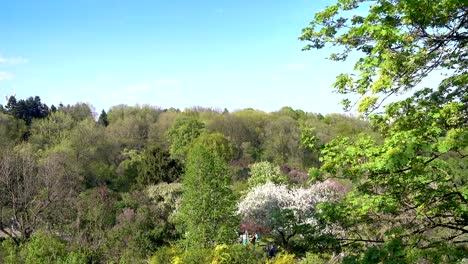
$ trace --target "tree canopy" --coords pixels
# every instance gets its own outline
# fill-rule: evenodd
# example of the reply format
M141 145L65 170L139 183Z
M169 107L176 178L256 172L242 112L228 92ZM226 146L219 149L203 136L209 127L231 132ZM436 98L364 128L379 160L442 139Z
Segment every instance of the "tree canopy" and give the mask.
M355 102L358 110L363 116L368 118L384 138L383 144L365 136L356 141L345 137L338 138L328 143L322 151L322 171L325 175L353 180L355 187L342 204L333 210L335 220L349 227L346 241L364 242L370 247L366 254L361 256L363 261L371 254L386 251L391 243L398 243L401 247L400 263L422 256L437 261L455 260L468 241L468 176L465 171L468 153L468 90L467 55L468 33L468 10L465 1L450 0L434 2L428 1L398 1L388 0L366 1L340 0L317 14L308 27L304 28L300 39L309 43L304 50L320 49L326 46L335 46L336 52L329 55L331 60L345 60L358 56L353 72L340 74L333 85L337 92L350 96L357 95L359 99ZM435 72L443 72L438 88L421 87L421 82L426 78L436 79ZM382 108L387 97L411 91L406 99L389 103ZM352 101L347 97L343 102L346 108L353 107ZM440 253L447 253L448 248L451 252L448 259L440 259ZM363 229L372 227L372 232Z

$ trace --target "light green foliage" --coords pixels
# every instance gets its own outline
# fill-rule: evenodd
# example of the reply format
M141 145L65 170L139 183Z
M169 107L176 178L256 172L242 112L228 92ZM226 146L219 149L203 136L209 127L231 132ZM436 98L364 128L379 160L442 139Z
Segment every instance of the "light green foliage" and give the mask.
M242 133L245 137L242 142L240 142L243 154L247 160L253 159L255 161L260 159L262 155L262 146L264 142L265 132L265 127L268 122L269 118L268 114L264 112L251 109L245 109L243 110L237 111L232 114L233 117L237 118L242 125L243 129L243 133ZM242 144L247 143L249 144Z
M247 247L243 245L239 244L229 245L222 244L215 247L213 251L213 258L210 264L251 264L260 263L262 259L262 254L259 254L258 250L256 251L254 247Z
M59 107L58 112L62 112L68 115L70 115L75 122L79 122L87 119L94 120L92 106L85 103L77 103L73 105L61 106Z
M67 114L63 112L57 112L49 114L48 118L42 119L37 119L33 120L31 127L31 131L30 142L38 149L42 149L42 150L53 147L55 145L60 144L61 141L69 138L70 130L74 127L75 123L71 115Z
M30 264L47 264L51 263L64 264L84 264L89 262L88 257L86 254L80 251L72 251L66 248L66 242L59 239L50 233L42 232L38 232L32 236L30 240L26 242L17 248L11 240L6 240L1 244L8 254L4 260L6 264L15 264L19 263Z
M23 136L27 131L27 127L25 122L23 120L15 118L11 115L4 114L0 112L0 147L5 148L8 146L19 142Z
M337 92L345 94L351 92L364 96L359 107L362 113L369 112L380 104L381 98L391 94L396 94L413 88L432 70L440 68L450 69L455 74L447 79L457 79L466 74L466 54L464 54L466 34L463 30L466 17L463 0L445 0L432 4L424 0L406 1L389 0L369 1L358 1L340 0L317 14L309 26L303 29L300 39L310 43L304 49L320 49L331 44L343 48L338 52L330 55L331 60L346 60L351 52L359 50L363 56L355 64L356 75L342 74L338 76L334 86ZM352 15L351 11L360 10L356 15ZM348 99L346 107L351 103Z
M85 119L77 124L70 132L69 139L65 141L69 148L72 152L74 157L74 162L81 168L81 172L88 187L93 187L104 183L109 184L111 179L113 178L113 172L108 170L111 168L108 162L108 157L114 155L114 150L105 133L105 128L99 125L91 119Z
M297 261L294 254L282 253L278 254L278 255L271 259L266 262L268 264L292 264L297 263Z
M191 263L196 264L200 263L223 264L248 264L265 263L265 259L261 248L247 247L240 244L229 245L225 244L220 244L213 248L207 249L192 249L185 251L183 251L173 246L159 248L150 259L149 264L162 264Z
M277 166L267 161L262 161L264 162L259 162L249 165L250 171L250 176L248 180L248 184L249 188L253 188L264 184L268 182L271 182L276 184L285 183L288 181L287 177L284 175L282 173L279 166Z
M103 186L98 188L90 189L80 194L76 203L76 208L77 212L76 219L77 224L73 226L75 233L75 240L85 241L88 246L96 249L106 241L106 232L115 224L116 216L116 209L114 205L117 196L106 187Z
M327 254L315 254L308 252L307 252L305 257L301 259L298 263L299 264L337 264L341 263L341 260L339 256L335 255L336 256L331 256Z
M0 243L0 260L1 260L6 264L14 264L19 262L20 261L19 252L20 249L15 242L11 239L7 239Z
M124 105L119 105L111 108L107 114L107 118L110 124L106 127L106 131L113 141L124 147L132 149L137 149L145 145L146 141L147 141L151 125L155 123L157 120L161 111L157 108L149 106L137 106L133 107Z
M196 142L203 145L211 151L211 152L216 153L225 161L228 162L233 158L233 150L232 145L224 135L220 133L213 133L211 134L204 134L197 138Z
M182 207L179 216L185 230L185 236L187 243L190 248L200 248L212 246L220 243L231 242L237 237L236 228L239 219L235 216L236 202L232 191L230 188L230 174L227 166L225 162L217 153L213 152L203 144L197 143L192 148L189 155L186 171L183 177L183 194Z
M168 138L166 136L168 129L172 126L174 122L180 114L180 113L173 111L163 111L158 117L157 121L150 126L148 132L148 144L152 145L156 145L161 147L165 149L168 149L170 145Z
M176 257L179 258L179 257L182 253L182 251L176 247L172 246L170 247L161 247L157 249L157 250L150 259L149 263L152 264L173 264Z
M380 142L368 136L362 136L358 139L340 137L327 144L322 151L322 172L354 181L355 188L340 206L328 211L330 219L348 227L345 239L365 253L358 259L364 263L400 263L421 261L436 262L442 261L455 262L465 253L468 241L467 227L468 223L468 178L466 172L459 170L467 167L468 147L467 138L468 106L468 79L466 49L467 32L466 27L466 5L463 1L453 0L430 2L421 0L409 1L386 0L368 1L339 0L316 15L314 21L304 30L300 38L311 43L303 49L319 48L329 45L341 47L343 51L330 55L331 60L345 60L351 52L360 51L361 58L355 63L355 74L342 74L338 76L334 86L338 93L359 95L357 110L369 119L384 139ZM417 85L436 69L446 73L437 88L422 88ZM413 94L403 100L389 103L381 113L375 112L389 96L398 94L413 89ZM420 259L408 260L412 250L427 252L418 255ZM447 261L436 258L447 253L447 248L451 249ZM349 108L352 102L345 98L344 105ZM362 11L351 17L350 13L357 10ZM375 243L372 247L368 247L370 242Z
M289 162L289 161L293 161L299 150L300 132L299 128L296 122L293 118L286 116L280 116L279 118L271 121L266 125L265 130L265 144L264 142L265 153L264 154L266 158L279 164L285 164Z
M193 117L184 116L177 119L172 126L167 132L167 138L171 144L169 149L171 154L173 157L184 161L189 151L194 140L202 134L204 130L204 124Z

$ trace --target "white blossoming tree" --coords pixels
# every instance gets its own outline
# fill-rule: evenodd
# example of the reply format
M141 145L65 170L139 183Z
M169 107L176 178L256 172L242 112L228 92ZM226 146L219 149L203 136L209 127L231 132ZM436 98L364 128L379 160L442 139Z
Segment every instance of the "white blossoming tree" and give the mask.
M307 188L297 188L291 189L283 184L276 184L269 182L254 188L239 203L237 212L241 217L244 223L248 223L252 226L261 226L272 231L274 235L278 236L280 242L284 247L288 248L290 239L306 230L317 225L317 220L315 217L316 209L316 205L321 202L330 201L337 201L344 191L343 187L335 182L328 180L327 181L316 183ZM322 232L327 232L327 229L323 229Z

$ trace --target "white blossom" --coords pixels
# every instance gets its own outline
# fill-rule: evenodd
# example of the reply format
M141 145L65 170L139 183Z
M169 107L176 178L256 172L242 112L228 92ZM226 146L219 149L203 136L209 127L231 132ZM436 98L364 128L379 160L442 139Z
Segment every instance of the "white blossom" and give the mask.
M273 214L282 210L291 210L294 215L296 225L303 224L316 225L316 220L314 216L317 203L328 201L336 201L340 196L344 189L338 183L331 181L327 181L314 184L307 188L295 188L291 189L283 184L275 184L270 182L252 189L238 205L238 209L237 213L246 221L273 229L278 228L282 229L287 227L273 226Z

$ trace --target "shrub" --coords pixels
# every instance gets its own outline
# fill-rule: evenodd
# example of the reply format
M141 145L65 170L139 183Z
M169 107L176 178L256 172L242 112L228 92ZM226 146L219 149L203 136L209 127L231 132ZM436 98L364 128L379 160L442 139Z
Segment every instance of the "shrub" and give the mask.
M181 255L181 253L179 249L173 246L171 247L160 247L151 258L150 260L150 264L163 264L174 263L173 259Z
M297 261L294 254L282 253L280 254L279 254L275 257L271 259L266 262L268 264L292 264L297 263Z
M262 258L262 254L255 251L255 249L253 248L246 247L240 244L230 245L226 245L222 244L217 246L216 247L213 252L213 258L211 263L214 264L250 264L261 263L258 261Z

